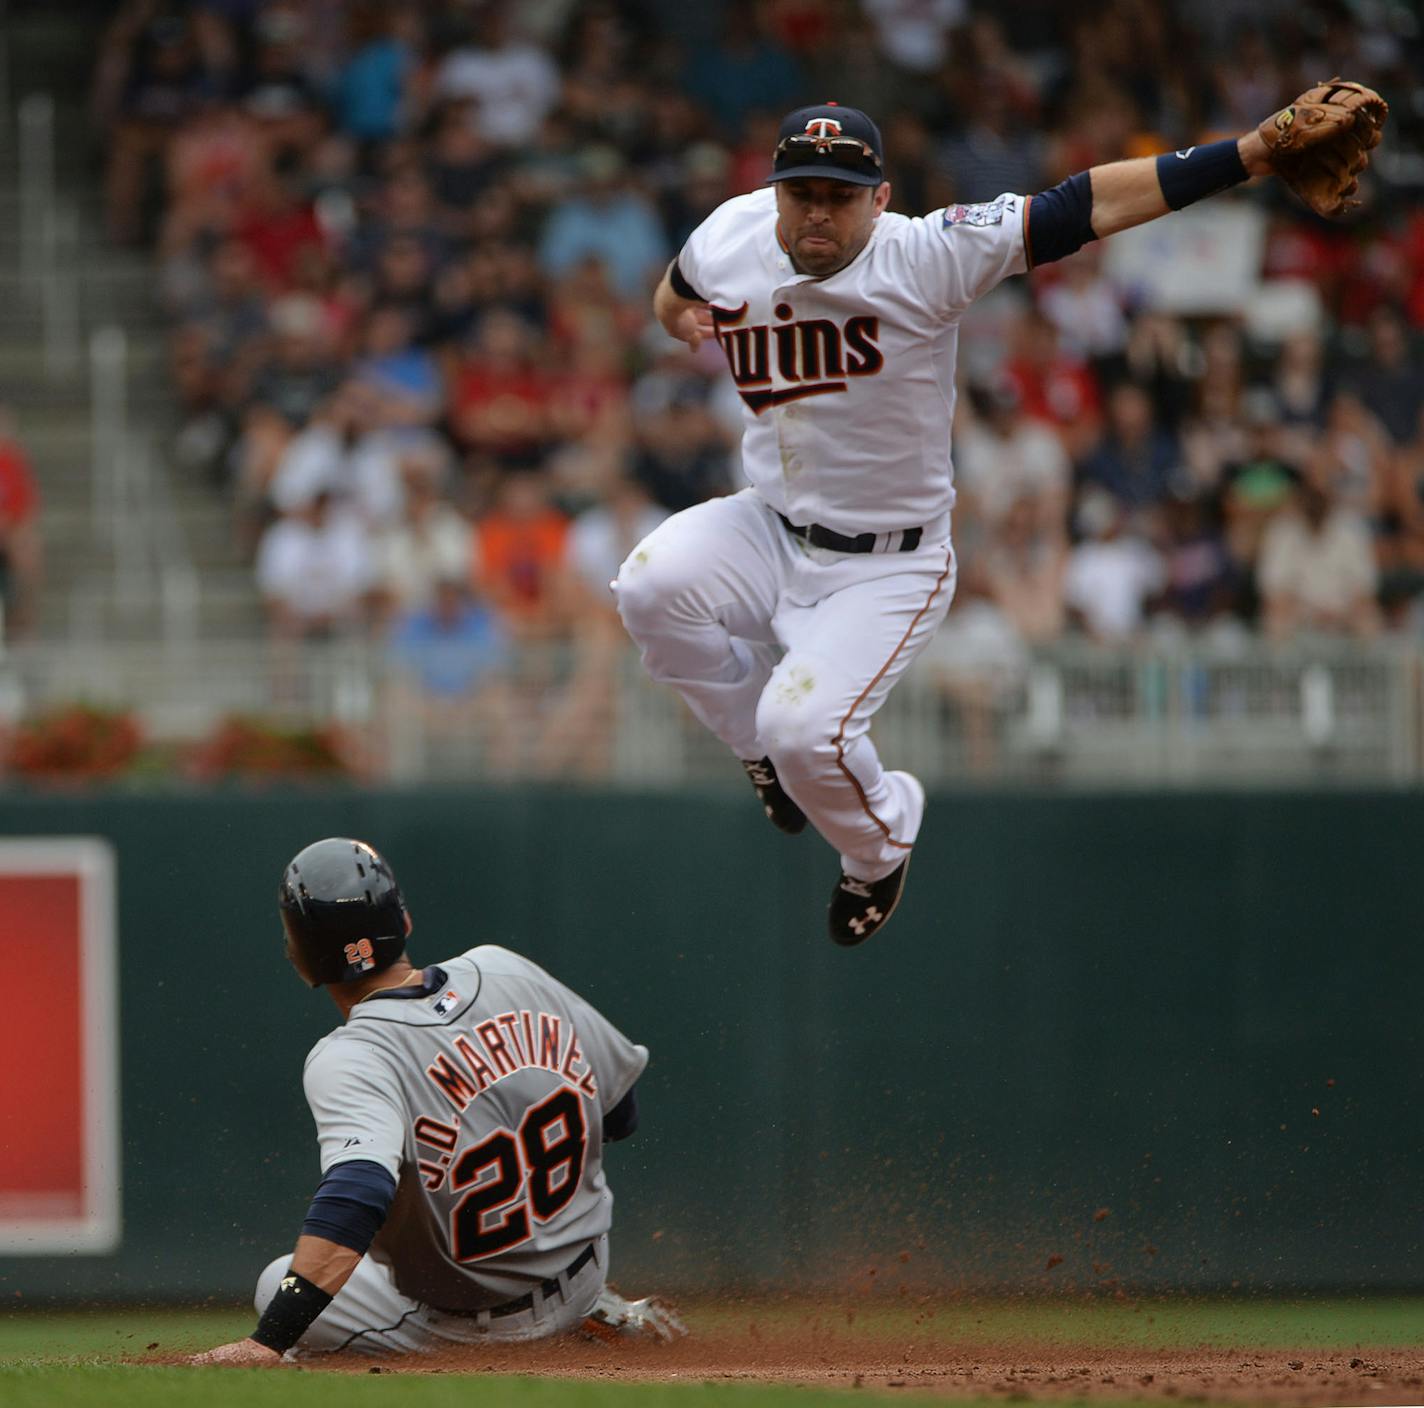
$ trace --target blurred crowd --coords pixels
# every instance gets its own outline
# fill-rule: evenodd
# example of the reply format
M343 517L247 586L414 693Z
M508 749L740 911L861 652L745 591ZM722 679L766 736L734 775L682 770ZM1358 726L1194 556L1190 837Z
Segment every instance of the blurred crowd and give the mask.
M172 376L183 406L178 462L229 494L274 631L287 638L382 630L430 706L483 692L498 724L520 714L498 685L512 648L522 641L569 641L574 662L553 699L540 756L555 748L561 706L596 713L619 636L607 586L625 552L664 515L738 486L739 413L715 345L691 355L650 320L650 290L687 235L719 201L762 184L782 112L827 97L863 107L881 120L896 211L1038 190L1093 164L1244 131L1320 76L1339 72L1381 88L1393 114L1356 218L1329 225L1266 184L1234 196L1264 222L1264 280L1311 292L1293 316L1264 328L1232 313L1195 316L1150 306L1113 278L1102 246L1013 282L967 327L955 438L961 595L947 622L942 661L1003 657L1074 634L1121 643L1151 632L1367 635L1418 630L1424 582L1424 202L1424 47L1416 9L1400 0L1102 0L1067 6L1052 0L714 0L696 8L611 0L189 0L128 0L107 32L96 69L95 112L107 136L107 217L114 240L154 242L172 328Z

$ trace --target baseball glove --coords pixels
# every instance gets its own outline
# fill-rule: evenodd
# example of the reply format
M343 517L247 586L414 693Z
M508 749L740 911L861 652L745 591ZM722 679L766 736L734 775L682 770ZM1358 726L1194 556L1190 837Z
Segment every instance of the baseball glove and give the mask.
M1331 219L1360 204L1352 198L1358 188L1358 175L1368 166L1368 152L1378 144L1389 109L1384 99L1371 88L1335 77L1309 89L1290 104L1260 124L1258 132L1267 149L1272 171L1316 214Z

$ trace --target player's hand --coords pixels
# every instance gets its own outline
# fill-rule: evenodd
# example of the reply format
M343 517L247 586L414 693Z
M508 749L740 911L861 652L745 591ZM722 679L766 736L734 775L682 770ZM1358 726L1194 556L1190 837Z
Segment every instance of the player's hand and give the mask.
M249 1338L220 1346L189 1358L188 1363L195 1366L261 1367L278 1367L283 1363L282 1354Z
M696 351L704 340L714 337L714 325L710 309L705 305L695 305L680 312L675 320L673 335L688 344L691 350Z

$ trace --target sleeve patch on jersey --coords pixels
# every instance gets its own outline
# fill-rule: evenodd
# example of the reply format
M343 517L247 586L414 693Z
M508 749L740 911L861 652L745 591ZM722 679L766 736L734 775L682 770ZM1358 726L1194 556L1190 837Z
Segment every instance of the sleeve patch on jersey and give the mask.
M946 207L943 217L943 226L948 227L960 224L983 227L1001 224L1013 198L1006 194L998 197L992 202L968 205L958 204Z

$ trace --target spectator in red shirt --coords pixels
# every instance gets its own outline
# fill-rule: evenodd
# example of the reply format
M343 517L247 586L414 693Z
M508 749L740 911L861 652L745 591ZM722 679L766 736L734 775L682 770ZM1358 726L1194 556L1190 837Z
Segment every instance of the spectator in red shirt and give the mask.
M1424 210L1415 210L1399 238L1404 257L1405 265L1410 272L1409 286L1404 300L1410 323L1416 328L1424 328Z
M320 248L325 237L310 205L300 200L292 189L276 175L268 173L256 186L249 204L237 224L234 234L254 255L265 284L276 294L291 288L297 283L297 273L304 250L313 246Z
M8 408L0 405L0 600L3 604L3 618L0 622L0 637L17 638L32 630L42 562L42 547L38 522L40 499L28 455L20 443Z
M1097 438L1102 400L1096 377L1089 364L1060 350L1057 326L1040 310L1029 309L1015 331L1013 350L1003 372L1018 393L1026 415L1056 427L1071 458L1080 459Z
M616 341L591 338L578 343L569 351L565 366L554 378L551 409L558 434L562 440L603 444L620 443L626 438L628 391L623 350Z
M452 427L463 446L489 457L505 468L528 468L537 461L549 434L549 385L535 360L535 339L531 329L517 315L494 309L479 323L472 350L456 371L450 399Z

